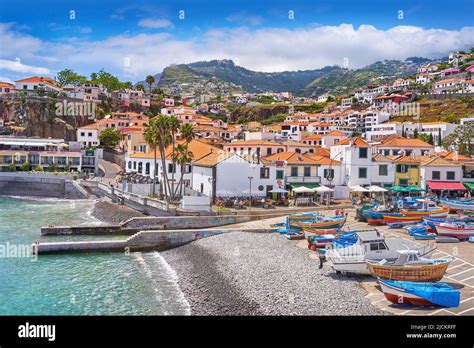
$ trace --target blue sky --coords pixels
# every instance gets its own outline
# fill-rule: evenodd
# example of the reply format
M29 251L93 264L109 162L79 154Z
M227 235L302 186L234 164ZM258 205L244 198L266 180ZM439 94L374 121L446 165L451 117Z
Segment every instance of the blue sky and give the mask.
M290 1L195 1L120 1L16 0L0 2L0 79L12 80L31 75L53 75L59 70L70 67L86 75L103 68L117 74L124 80L136 81L151 73L156 73L169 64L216 58L232 59L241 65L253 70L270 71L309 69L341 63L347 57L351 68L357 68L381 59L403 59L414 54L434 57L445 56L449 50L467 48L474 45L474 0L440 1L394 0L372 1ZM289 19L289 11L293 11L295 19ZM184 11L184 19L178 18L180 11ZM70 19L70 11L74 11L75 18Z

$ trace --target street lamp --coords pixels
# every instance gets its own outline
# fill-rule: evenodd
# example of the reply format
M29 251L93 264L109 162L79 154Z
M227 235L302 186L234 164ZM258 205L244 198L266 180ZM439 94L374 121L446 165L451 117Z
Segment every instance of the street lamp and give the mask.
M249 181L249 212L251 209L251 202L252 198L251 191L252 186L251 184L253 177L251 176L248 177Z

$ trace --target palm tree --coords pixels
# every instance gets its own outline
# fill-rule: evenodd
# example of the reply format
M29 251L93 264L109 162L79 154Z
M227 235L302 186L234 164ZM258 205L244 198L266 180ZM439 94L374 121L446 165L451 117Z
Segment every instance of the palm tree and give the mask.
M156 189L157 162L157 148L159 145L159 136L157 126L157 122L153 118L149 124L145 124L145 131L143 132L144 138L149 147L154 150L154 162L153 177L152 194L155 195Z
M166 198L168 195L168 191L171 195L171 189L169 185L169 182L167 174L166 162L165 153L166 149L171 143L170 129L168 120L168 116L160 115L153 119L156 123L157 132L158 136L158 141L161 158L162 163L163 177L163 184Z
M155 79L152 75L148 75L148 77L147 75L145 81L149 86L149 91L151 95L151 91L152 85L155 81Z
M175 184L174 179L176 166L175 155L174 157L175 151L175 135L179 128L179 121L176 116L169 116L168 119L168 131L170 132L172 145L172 166L173 170L172 173L171 186L172 184L171 194L174 195L174 186Z
M188 145L187 143L185 144L181 144L177 145L175 154L174 155L174 161L180 165L181 175L180 174L180 179L176 188L176 190L174 193L175 197L179 191L181 194L182 189L182 185L184 176L185 166L193 160L193 153L188 149Z
M188 144L194 137L194 132L193 128L191 124L182 124L180 128L180 131L181 139L185 140L186 144Z

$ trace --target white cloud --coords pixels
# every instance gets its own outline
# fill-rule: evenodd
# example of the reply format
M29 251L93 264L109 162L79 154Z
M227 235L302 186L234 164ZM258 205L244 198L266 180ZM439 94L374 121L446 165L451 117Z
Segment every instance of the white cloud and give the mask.
M145 19L141 19L138 23L138 25L145 28L155 29L168 28L172 28L174 24L170 21L166 19L155 19L147 18Z
M23 64L19 61L15 61L0 59L0 71L5 70L7 70L18 73L25 73L43 75L48 75L53 74L51 70L45 67L39 67L28 65Z
M399 26L386 30L381 30L367 24L356 28L346 23L338 26L313 26L295 29L277 28L266 28L255 30L247 28L215 28L206 32L197 33L192 38L184 40L167 33L127 34L113 36L103 40L64 39L58 42L45 42L31 36L15 32L7 25L0 24L0 58L12 61L21 56L22 61L34 65L46 65L48 69L57 71L66 68L72 68L87 75L102 68L119 75L122 79L135 81L143 79L147 75L159 72L168 65L215 59L232 59L248 69L268 72L288 70L313 69L335 64L342 65L345 57L349 59L349 68L358 68L382 59L404 59L409 56L421 56L431 58L445 57L452 50L469 48L474 45L474 27L466 27L459 30L427 29L411 26ZM155 25L165 25L164 21ZM40 57L52 57L46 59Z

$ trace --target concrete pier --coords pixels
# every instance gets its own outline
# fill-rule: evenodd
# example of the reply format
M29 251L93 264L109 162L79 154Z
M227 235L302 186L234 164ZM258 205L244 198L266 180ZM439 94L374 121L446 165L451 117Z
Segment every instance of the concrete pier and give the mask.
M83 252L120 252L141 251L154 250L161 251L180 246L198 239L212 236L214 235L236 231L240 231L258 233L268 233L275 230L266 228L260 229L253 228L251 229L211 229L179 230L157 231L142 231L135 234L129 238L124 240L104 241L59 242L37 243L33 244L33 249L36 254L76 253Z

